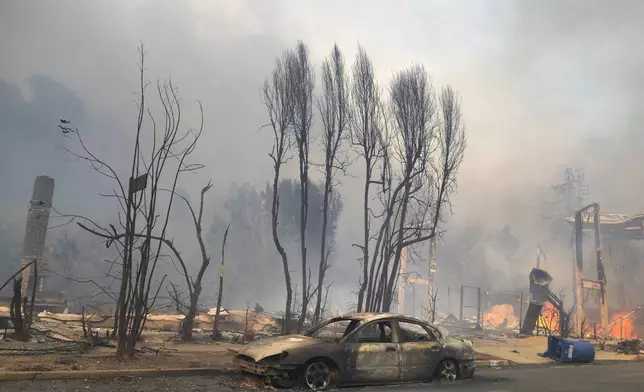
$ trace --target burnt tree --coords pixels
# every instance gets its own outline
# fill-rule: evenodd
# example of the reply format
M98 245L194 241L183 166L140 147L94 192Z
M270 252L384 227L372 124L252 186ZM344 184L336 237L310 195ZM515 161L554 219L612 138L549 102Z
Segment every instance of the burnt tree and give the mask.
M465 133L461 122L460 101L451 87L443 88L437 101L425 68L421 66L414 66L395 75L390 88L389 113L392 125L390 133L385 140L386 152L383 166L381 199L384 206L384 214L376 245L376 254L380 254L378 283L372 295L376 298L374 309L389 312L399 277L399 271L403 249L415 246L438 235L438 226L442 219L444 209L450 206L450 195L455 189L457 172L463 157L465 146Z
M202 288L202 283L204 275L210 263L210 257L208 254L203 237L202 223L205 194L213 187L210 181L201 189L199 207L196 212L187 198L177 193L176 196L184 200L190 212L195 228L195 234L199 247L201 258L201 264L195 279L193 279L189 274L183 259L178 251L174 253L182 268L182 274L185 278L189 297L189 305L183 321L181 325L180 335L183 340L191 340L194 321L194 319L197 314L197 308ZM176 249L173 244L172 249Z
M292 144L292 139L289 132L292 120L294 105L293 95L291 86L289 60L289 54L287 50L281 58L277 59L271 76L264 83L262 87L263 101L266 107L270 121L270 127L273 132L273 142L271 151L269 155L273 163L274 173L272 187L271 216L271 226L273 241L282 261L286 290L285 319L282 328L282 333L288 333L288 327L291 316L291 309L293 293L287 253L280 241L278 230L278 223L280 205L279 190L279 185L282 166L287 162Z
M375 263L370 263L371 224L373 216L370 206L372 186L378 182L373 178L383 156L383 146L381 142L381 133L384 127L384 115L381 97L382 93L375 78L374 68L363 46L359 46L352 72L351 95L350 99L351 109L351 146L364 165L364 183L362 212L363 218L363 240L361 244L353 244L363 252L360 259L362 270L358 295L357 312L367 310L372 299L370 295L373 291L375 271Z
M217 299L215 315L213 320L213 324L212 339L219 339L221 336L220 332L218 328L220 317L220 312L222 304L223 292L224 277L225 261L225 250L230 227L230 222L225 231L223 238L221 249L221 258L219 280L218 294Z
M311 295L311 285L307 278L307 274L311 275L307 265L306 229L309 209L309 155L311 139L311 127L313 120L313 91L315 80L313 68L309 59L309 50L302 41L298 41L295 50L287 52L287 65L289 69L289 80L293 105L293 113L291 117L291 125L298 157L300 186L300 249L301 257L302 297L301 310L297 325L298 333L302 328L306 317L308 305Z
M171 81L163 83L157 82L156 89L163 115L163 121L157 124L151 111L147 106L147 88L149 84L145 79L144 50L140 47L139 71L140 75L139 96L137 120L132 142L132 155L126 178L116 169L92 151L78 129L65 119L59 126L66 137L76 140L78 150L66 150L98 173L114 181L115 188L112 194L104 195L113 198L121 209L116 222L105 227L86 217L81 217L80 227L105 240L107 247L116 246L121 259L120 282L116 312L117 358L131 358L135 352L135 346L144 328L148 313L154 304L165 277L155 281L155 272L161 253L161 248L164 244L172 249L175 256L181 255L166 236L177 183L182 173L196 171L204 166L188 163L188 158L195 148L203 130L203 110L199 128L182 131L182 115L176 88ZM167 199L159 197L162 190L169 190ZM170 185L163 188L165 181Z
M328 262L329 256L332 249L327 240L330 202L334 192L334 180L337 170L344 170L345 164L340 158L339 154L346 137L346 132L350 118L349 87L344 58L337 44L336 44L328 58L324 60L321 74L323 91L318 100L318 106L322 122L322 149L324 156L324 191L322 213L322 222L319 266L318 271L318 280L316 290L317 296L313 319L314 324L318 323L329 291L323 292L325 273L330 266Z

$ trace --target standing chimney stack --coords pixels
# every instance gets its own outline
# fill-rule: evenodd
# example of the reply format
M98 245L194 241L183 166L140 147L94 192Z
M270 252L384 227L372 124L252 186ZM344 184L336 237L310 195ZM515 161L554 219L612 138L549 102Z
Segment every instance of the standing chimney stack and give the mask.
M44 290L46 265L42 261L46 238L50 212L53 200L54 186L54 179L47 176L38 176L35 181L31 200L28 207L28 213L23 246L21 262L20 261L21 268L35 260L37 264L37 274L38 281L34 283L34 270L33 266L26 268L22 273L22 297L30 296L31 290L35 283L37 286L37 292L41 292Z

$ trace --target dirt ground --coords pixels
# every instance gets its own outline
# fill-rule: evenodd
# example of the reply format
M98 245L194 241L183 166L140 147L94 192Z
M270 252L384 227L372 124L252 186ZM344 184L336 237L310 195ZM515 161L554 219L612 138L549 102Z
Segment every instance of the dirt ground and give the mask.
M62 346L57 348L52 346L43 354L31 351L28 355L18 350L0 352L0 371L50 371L73 370L147 369L166 369L187 368L226 367L230 366L234 354L233 350L237 350L242 346L228 343L213 344L185 343L176 343L154 348L143 344L138 347L143 351L138 353L132 361L120 362L115 359L115 348L97 347L84 352L74 351ZM497 360L503 358L485 353L478 353L477 360Z
M482 360L484 356L491 356L485 359L505 359L517 364L523 364L527 365L538 364L547 364L552 363L552 359L540 357L538 354L545 352L548 344L546 336L534 336L523 338L489 339L482 339L474 342L474 346L477 353L477 359ZM595 361L634 361L642 359L637 355L627 355L609 351L603 351L596 347L595 356Z
M116 348L104 347L87 347L83 344L59 342L40 343L36 342L25 343L15 342L3 342L0 346L0 371L44 371L67 370L91 370L132 369L166 369L216 367L225 367L229 365L234 354L231 350L238 350L241 346L237 344L213 342L202 339L189 343L167 341L164 335L156 338L148 338L137 345L138 352L133 360L122 362L117 361L115 357Z
M0 392L34 392L49 391L72 392L86 391L101 392L210 392L214 391L229 392L248 392L260 389L254 386L246 386L241 376L218 376L214 377L179 377L167 378L163 377L155 378L125 378L94 380L72 380L38 381L0 382ZM268 391L270 388L260 388Z

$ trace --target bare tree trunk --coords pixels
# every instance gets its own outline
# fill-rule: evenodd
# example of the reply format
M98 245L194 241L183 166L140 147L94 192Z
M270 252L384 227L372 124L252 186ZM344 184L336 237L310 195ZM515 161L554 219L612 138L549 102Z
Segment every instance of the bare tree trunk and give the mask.
M383 295L381 307L384 312L389 310L394 297L394 290L399 277L399 270L402 249L430 239L434 237L445 204L449 204L449 195L455 188L457 171L463 156L465 145L464 131L460 124L460 107L450 86L442 90L440 101L440 114L437 106L433 91L425 70L422 66L414 66L395 75L392 82L390 108L395 136L401 142L391 145L392 156L396 158L401 171L396 177L398 182L384 204L386 213L382 225L390 225L393 231L384 246L392 252L387 251L383 266L381 283L385 286L377 290ZM392 256L390 269L389 256Z
M288 158L288 153L292 145L289 130L293 116L294 102L290 78L289 51L286 51L281 59L277 59L271 77L265 81L262 87L263 100L268 112L274 139L272 149L269 155L273 162L274 173L272 189L271 224L273 241L282 261L286 288L285 321L282 327L282 334L288 333L288 328L291 316L292 297L293 293L287 255L280 241L278 233L279 211L279 184L281 168Z
M293 102L293 114L291 118L291 126L293 130L298 153L301 203L300 208L300 242L302 285L302 304L297 326L298 333L302 328L306 317L311 291L311 287L307 280L308 269L307 264L306 229L308 217L309 164L310 132L313 116L313 92L315 77L309 58L308 48L302 41L298 41L295 50L287 52L287 65L290 70L289 80Z
M220 317L220 310L222 305L223 289L225 265L225 248L230 227L230 223L229 223L224 234L224 238L222 243L221 252L221 260L218 293L216 308L213 323L212 339L219 339L221 336L218 326Z
M370 187L374 182L372 178L375 167L380 161L382 149L379 141L382 124L381 97L381 91L375 79L375 75L372 63L363 47L359 46L352 72L353 77L351 89L351 112L351 143L355 151L364 160L365 170L363 201L363 239L360 245L355 244L362 252L361 258L362 276L358 292L357 312L368 309L368 303L373 302L372 288L374 283L369 275L373 275L374 264L370 264L370 249L369 244L371 235L370 228L371 211L369 206L370 202Z
M189 209L194 223L197 241L200 249L202 262L196 278L194 280L188 275L187 268L181 256L175 251L175 255L182 267L189 291L190 301L189 309L183 321L181 331L181 336L183 340L191 340L194 322L198 309L198 304L202 288L202 281L205 273L210 263L210 258L207 253L203 239L202 232L202 221L205 195L212 187L211 180L202 189L200 195L200 202L198 212L196 212L187 198L178 194L174 194L184 200ZM226 238L228 231L227 227L225 236Z
M199 294L200 296L201 288L195 288L190 296L190 305L187 313L182 321L180 333L181 339L187 341L192 340L192 332L194 323L194 319L197 313Z
M24 322L22 308L22 278L17 278L19 279L14 279L13 290L13 295L10 306L10 315L14 328L15 338L20 341L26 341L28 338L28 332L25 327Z
M349 92L343 56L336 43L329 58L324 61L322 68L323 96L317 101L323 124L322 144L325 157L325 170L320 257L320 261L318 270L317 297L313 320L315 325L319 322L322 309L323 287L326 272L329 267L328 259L331 248L327 244L327 239L329 212L329 206L333 190L333 182L336 170L344 170L345 164L338 159L339 150L346 138L345 133L349 118L350 110L348 99Z
M370 296L369 283L371 283L369 277L369 239L370 235L369 214L369 196L371 171L369 167L370 163L369 159L365 159L366 166L365 181L363 195L363 227L362 262L363 275L358 294L358 299L357 312L362 312L365 293L367 291L367 298L366 302L369 303L371 299ZM368 305L363 307L367 310ZM371 270L373 270L374 263L372 266Z
M170 80L166 83L157 82L157 90L164 116L162 135L157 134L158 129L151 113L147 108L145 91L148 84L144 77L144 48L139 46L140 96L139 108L130 175L126 185L111 166L93 153L85 143L78 129L73 127L69 121L61 120L59 126L67 137L76 139L81 149L81 153L66 150L76 157L89 163L96 172L111 179L116 185L114 193L108 196L118 200L125 218L125 224L119 220L117 225L102 227L90 219L85 218L88 224L77 223L84 229L106 240L107 246L116 245L122 258L121 283L117 305L117 357L121 359L133 356L137 341L140 337L148 313L154 304L165 277L160 280L157 289L153 290L156 267L164 244L172 248L175 255L179 255L171 241L165 239L179 174L200 169L202 165L187 164L186 159L194 150L203 129L203 116L200 128L196 130L191 129L182 135L180 131L181 110L177 90ZM171 177L170 196L163 212L156 201L162 180ZM153 141L148 151L141 147L143 123L146 116L150 118ZM169 177L166 170L168 162L177 163L173 173ZM116 226L123 227L124 233L118 233Z

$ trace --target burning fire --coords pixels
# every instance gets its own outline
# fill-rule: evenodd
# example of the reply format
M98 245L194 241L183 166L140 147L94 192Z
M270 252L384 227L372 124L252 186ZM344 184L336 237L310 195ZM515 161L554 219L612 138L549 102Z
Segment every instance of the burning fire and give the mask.
M538 320L538 327L547 331L550 333L555 333L559 331L559 313L557 309L549 302L544 302L541 313Z
M490 308L485 314L482 321L484 327L496 329L501 328L506 328L511 329L517 327L519 324L519 318L515 315L513 306L509 304L503 304L501 305L496 305Z
M634 323L635 313L633 312L628 313L624 312L620 312L612 315L609 325L610 326L610 331L609 335L614 338L622 340L627 339L632 339L637 338L634 328Z

